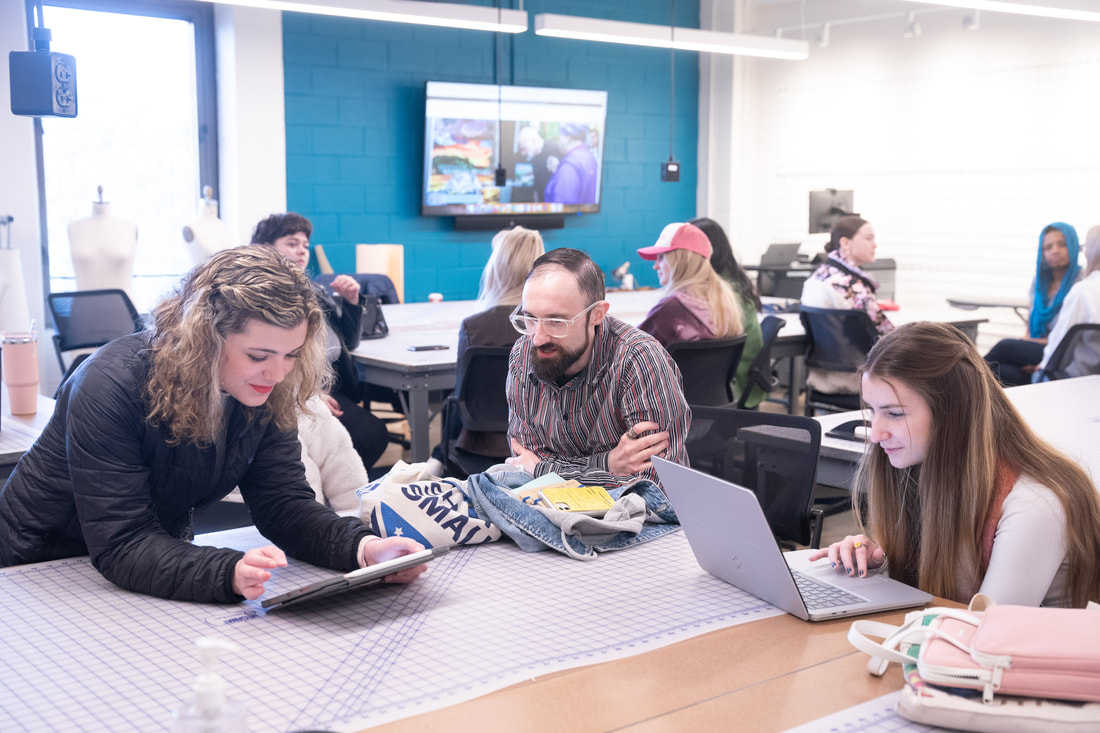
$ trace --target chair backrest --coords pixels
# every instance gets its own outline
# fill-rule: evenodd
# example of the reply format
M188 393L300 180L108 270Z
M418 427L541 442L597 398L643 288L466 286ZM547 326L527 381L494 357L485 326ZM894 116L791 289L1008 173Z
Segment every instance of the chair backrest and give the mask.
M317 261L320 272L323 275L334 274L334 269L329 261L322 245L316 243L313 247L314 255Z
M55 324L58 337L57 342L60 351L103 346L113 339L144 329L144 323L125 291L118 289L103 289L48 294L48 302Z
M811 513L822 427L815 419L802 416L736 409L731 407L692 406L692 419L686 445L691 467L755 491L774 534L782 539L803 544L811 543Z
M728 405L734 401L731 384L745 344L746 336L741 335L734 337L680 342L669 345L668 351L681 371L684 395L688 403L713 406Z
M771 352L779 332L786 324L785 320L776 316L768 316L761 322L762 346L750 365L749 376L749 382L743 394L738 397L737 407L744 408L754 385L760 386L764 391L769 393L778 387L779 380L772 370L772 361Z
M862 266L878 283L876 294L877 298L887 300L896 300L896 274L897 268L896 261L891 258L880 258Z
M459 369L463 381L455 387L463 427L469 430L488 432L506 432L508 427L508 405L506 395L506 386L510 346L476 346L465 349Z
M400 303L394 284L387 275L375 273L355 273L349 275L359 283L361 294L377 296L381 304L395 304ZM319 284L327 286L339 275L334 273L321 273L313 279Z
M861 310L826 309L802 305L800 312L800 317L806 332L807 349L805 359L807 366L833 371L856 372L879 336L877 330L867 314Z
M356 244L356 273L378 273L387 275L392 282L401 303L405 302L404 283L404 255L403 244Z
M1080 323L1072 326L1065 334L1056 347L1040 377L1042 381L1062 379L1100 373L1100 324L1092 323Z

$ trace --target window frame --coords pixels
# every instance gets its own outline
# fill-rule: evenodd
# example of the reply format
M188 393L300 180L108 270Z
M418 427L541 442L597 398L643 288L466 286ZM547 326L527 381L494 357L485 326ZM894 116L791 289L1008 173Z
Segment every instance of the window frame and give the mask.
M215 31L214 7L211 3L188 0L24 0L26 7L28 48L34 50L33 31L37 21L36 6L40 3L44 6L182 20L191 23L194 29L199 178L200 186L214 185L219 199L224 200L224 193L220 190L218 142ZM46 208L42 118L34 118L34 138L37 173L43 289L44 296L50 293L49 243Z

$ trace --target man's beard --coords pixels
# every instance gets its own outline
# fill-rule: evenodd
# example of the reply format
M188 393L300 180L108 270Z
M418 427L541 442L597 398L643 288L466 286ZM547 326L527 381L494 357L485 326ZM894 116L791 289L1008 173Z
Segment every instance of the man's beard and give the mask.
M590 340L586 338L586 342L574 351L567 351L555 342L550 342L556 349L555 353L549 356L543 356L536 346L533 360L533 369L536 376L542 381L549 383L556 383L562 380L566 373L583 355L590 345Z

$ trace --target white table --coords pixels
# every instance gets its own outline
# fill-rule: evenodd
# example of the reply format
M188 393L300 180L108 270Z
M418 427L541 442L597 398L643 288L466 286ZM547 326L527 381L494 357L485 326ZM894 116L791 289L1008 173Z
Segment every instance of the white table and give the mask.
M454 389L458 334L462 319L481 310L476 301L445 301L438 303L418 303L383 305L382 310L390 329L389 335L382 339L364 340L352 354L358 364L363 381L406 392L408 401L407 417L410 431L411 459L415 462L427 460L431 450L428 434L431 413L429 391ZM794 405L803 383L802 355L805 349L805 335L798 313L779 313L787 324L779 333L772 355L774 359L791 358L788 404ZM609 314L637 326L663 294L662 290L610 291L606 298L611 304ZM978 325L988 319L969 316L962 317L953 309L921 310L904 309L888 314L897 325L914 321L929 320L951 323L975 340ZM442 350L410 351L411 346L441 345L448 347ZM786 304L786 299L764 298L765 303Z
M426 461L431 451L428 434L431 415L429 391L455 388L455 380L458 334L462 320L482 310L476 301L445 301L438 303L419 303L383 305L382 309L390 331L384 339L364 340L352 354L359 366L361 379L369 383L384 386L407 393L408 407L406 415L409 423L412 461ZM609 292L607 298L611 304L610 314L633 325L641 323L652 306L662 295L657 289L625 292ZM448 347L442 350L410 351L411 346L440 345Z
M55 402L53 399L39 394L36 413L29 415L11 415L6 385L0 385L0 482L4 479L26 451L31 447L52 416Z
M1008 388L1005 393L1030 426L1037 434L1086 468L1100 489L1100 375L1082 377ZM818 466L818 483L850 489L856 466L863 454L865 446L858 442L828 437L824 433L845 421L862 418L860 410L817 417L823 433Z
M1030 300L1023 298L1000 298L966 297L947 297L948 304L956 308L964 310L975 310L979 308L1011 308L1024 323L1028 324L1030 308L1032 304Z

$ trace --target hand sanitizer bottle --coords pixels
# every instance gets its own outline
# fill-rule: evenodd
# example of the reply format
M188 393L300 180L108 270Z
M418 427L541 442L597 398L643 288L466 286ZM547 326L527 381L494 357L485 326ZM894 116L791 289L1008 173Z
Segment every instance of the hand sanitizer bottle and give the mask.
M175 728L176 733L242 733L247 731L246 712L244 704L228 699L225 694L226 680L214 670L222 652L238 652L240 647L226 640L210 638L199 638L197 643L203 668L193 684L194 698L173 712L176 723Z

